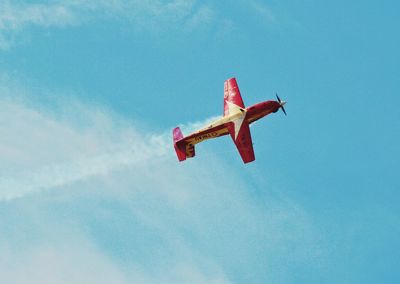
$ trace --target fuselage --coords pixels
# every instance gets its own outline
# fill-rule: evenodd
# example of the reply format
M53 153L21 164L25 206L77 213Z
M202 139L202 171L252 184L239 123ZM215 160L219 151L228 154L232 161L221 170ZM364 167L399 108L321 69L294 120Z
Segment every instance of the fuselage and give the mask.
M216 138L222 136L229 134L228 125L236 120L240 119L244 119L250 124L259 119L270 114L278 111L281 106L280 102L274 101L265 101L246 108L237 107L230 109L229 114L226 115L218 119L207 125L201 129L187 136L189 144L194 145L208 139ZM202 133L201 136L197 134Z

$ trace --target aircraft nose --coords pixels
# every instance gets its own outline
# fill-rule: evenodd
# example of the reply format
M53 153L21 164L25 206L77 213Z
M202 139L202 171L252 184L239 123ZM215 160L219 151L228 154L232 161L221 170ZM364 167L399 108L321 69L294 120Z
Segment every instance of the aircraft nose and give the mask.
M282 106L284 106L286 103L286 101L281 101L280 104Z

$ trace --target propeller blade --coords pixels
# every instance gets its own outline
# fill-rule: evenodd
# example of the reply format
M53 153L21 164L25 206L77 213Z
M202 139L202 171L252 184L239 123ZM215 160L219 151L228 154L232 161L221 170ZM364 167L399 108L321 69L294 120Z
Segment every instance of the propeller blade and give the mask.
M276 96L279 103L281 103L281 100L277 93L276 92Z
M282 105L281 108L285 115L287 116L287 114L284 107Z

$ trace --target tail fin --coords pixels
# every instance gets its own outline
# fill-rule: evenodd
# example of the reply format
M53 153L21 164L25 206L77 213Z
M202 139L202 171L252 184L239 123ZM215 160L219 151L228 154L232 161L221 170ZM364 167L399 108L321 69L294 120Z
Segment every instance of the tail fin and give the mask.
M173 129L173 137L174 147L179 161L183 161L186 160L185 143L180 143L178 142L184 138L184 137L179 127L177 127Z

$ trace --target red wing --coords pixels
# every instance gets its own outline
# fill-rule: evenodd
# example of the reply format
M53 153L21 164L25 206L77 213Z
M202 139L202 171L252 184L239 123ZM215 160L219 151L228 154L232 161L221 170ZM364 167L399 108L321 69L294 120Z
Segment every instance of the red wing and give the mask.
M228 129L235 144L241 156L244 163L248 163L254 161L255 159L251 135L249 125L247 121L243 120L238 122L240 123L234 122L229 124ZM239 129L235 129L235 127L239 127Z
M231 78L231 79L226 80L224 84L224 116L225 116L229 114L229 103L230 103L237 106L241 108L245 108L237 83L235 78Z

